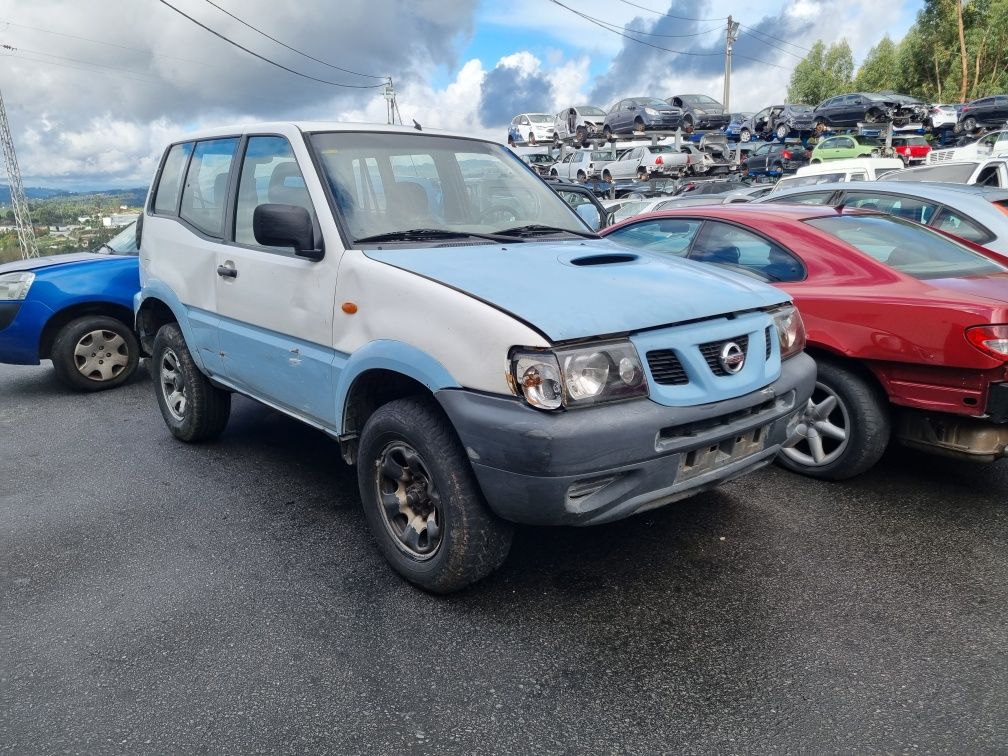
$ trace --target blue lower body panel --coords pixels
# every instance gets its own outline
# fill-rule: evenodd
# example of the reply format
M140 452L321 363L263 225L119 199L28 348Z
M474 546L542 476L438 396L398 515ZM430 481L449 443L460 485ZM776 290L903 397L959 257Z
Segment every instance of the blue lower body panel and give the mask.
M0 362L9 364L38 365L40 360L39 349L41 334L53 311L41 302L26 300L20 304L6 328L0 329Z

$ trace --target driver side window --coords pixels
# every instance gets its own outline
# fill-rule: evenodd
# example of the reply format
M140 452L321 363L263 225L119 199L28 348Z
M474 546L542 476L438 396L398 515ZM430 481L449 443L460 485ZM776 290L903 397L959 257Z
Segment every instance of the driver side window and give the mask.
M702 221L671 218L645 221L624 227L610 234L608 238L626 246L685 257L688 250L702 224Z
M690 251L690 260L741 267L751 271L764 280L776 282L802 280L805 275L804 268L797 258L777 245L746 229L720 222L707 222Z
M258 205L270 203L296 205L305 208L314 218L314 210L302 175L288 140L283 137L269 136L249 137L242 164L235 215L234 239L237 243L250 246L262 247L255 238L253 231L253 214Z

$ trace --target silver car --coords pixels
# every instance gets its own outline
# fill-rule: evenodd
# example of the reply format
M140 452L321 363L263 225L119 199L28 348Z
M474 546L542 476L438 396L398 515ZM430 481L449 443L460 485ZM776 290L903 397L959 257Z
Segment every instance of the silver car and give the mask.
M983 246L1002 254L1008 254L1008 190L982 186L916 182L872 181L827 183L782 190L755 202L810 204L865 208L879 211L927 225L935 229Z
M554 124L554 141L559 142L574 136L576 143L582 144L589 138L597 135L601 136L602 128L606 113L600 108L589 105L577 105L564 109L556 114Z

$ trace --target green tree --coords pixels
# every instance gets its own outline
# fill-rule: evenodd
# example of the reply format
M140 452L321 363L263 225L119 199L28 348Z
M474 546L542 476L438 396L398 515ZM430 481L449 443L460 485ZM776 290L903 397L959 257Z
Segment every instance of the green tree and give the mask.
M815 105L828 98L851 89L854 66L851 49L847 41L844 39L827 47L820 39L815 43L806 57L796 65L789 84L787 96L789 101Z
M899 75L898 54L898 48L887 34L876 46L872 48L858 69L852 86L856 90L869 92L886 91L896 91L901 89L903 83Z

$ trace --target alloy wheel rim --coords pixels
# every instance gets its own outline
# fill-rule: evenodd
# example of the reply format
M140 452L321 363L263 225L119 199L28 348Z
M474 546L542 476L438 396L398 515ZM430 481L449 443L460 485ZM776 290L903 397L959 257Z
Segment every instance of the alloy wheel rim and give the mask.
M125 340L121 335L106 329L96 329L85 334L78 340L74 350L74 359L76 368L84 377L97 382L105 382L117 378L127 368L129 361L129 351Z
M163 355L159 367L159 380L163 397L169 412L175 420L180 421L184 420L188 404L186 385L180 366L180 362L174 350L168 349Z
M851 433L850 414L844 402L834 390L821 382L817 382L789 446L782 450L782 454L792 462L803 467L818 468L829 465L841 457L848 447Z
M396 546L414 559L428 560L438 552L443 539L443 521L440 495L428 468L421 456L409 445L400 440L387 445L378 457L375 466L375 484L383 521Z

